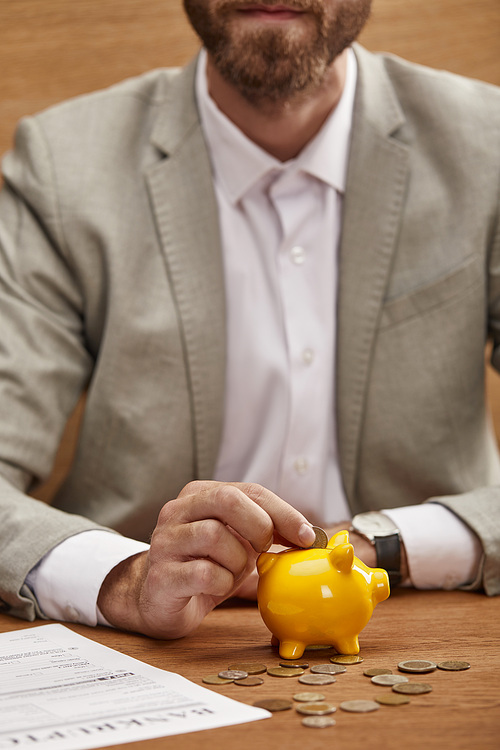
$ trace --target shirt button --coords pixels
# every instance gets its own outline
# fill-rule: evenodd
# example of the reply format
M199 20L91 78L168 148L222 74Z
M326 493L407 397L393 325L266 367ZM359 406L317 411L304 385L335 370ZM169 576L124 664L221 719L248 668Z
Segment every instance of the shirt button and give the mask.
M308 462L306 458L304 457L300 457L296 459L294 463L294 467L296 471L299 475L302 475L306 473L308 469Z
M308 365L312 364L312 363L314 359L314 351L310 348L305 348L302 354L302 357L304 364Z
M291 259L294 264L299 265L304 263L305 259L305 253L304 249L300 246L294 246L290 252Z

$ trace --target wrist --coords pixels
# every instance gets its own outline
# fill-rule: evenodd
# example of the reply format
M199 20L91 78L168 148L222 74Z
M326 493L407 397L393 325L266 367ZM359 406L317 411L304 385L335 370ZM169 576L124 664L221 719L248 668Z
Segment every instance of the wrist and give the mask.
M389 576L391 586L397 585L405 579L407 571L406 555L401 540L399 529L393 521L386 515L380 512L366 512L358 514L353 517L350 532L355 533L365 539L367 543L371 545L375 554L375 566L386 570Z
M102 615L110 626L124 630L142 632L138 604L140 596L141 585L144 578L144 570L147 563L147 552L140 552L123 560L113 567L102 583L98 596L97 605Z

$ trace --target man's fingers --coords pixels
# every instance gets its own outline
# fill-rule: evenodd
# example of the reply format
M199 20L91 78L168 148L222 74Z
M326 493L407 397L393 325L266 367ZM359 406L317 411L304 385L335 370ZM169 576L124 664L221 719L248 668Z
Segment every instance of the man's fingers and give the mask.
M242 536L250 541L255 550L259 552L267 548L275 540L283 541L290 545L307 547L313 543L315 538L311 525L302 514L272 492L259 485L251 483L236 483L230 484L210 482L193 482L185 487L180 496L185 522L208 517L216 518L231 526ZM165 507L166 513L171 503L168 503Z
M235 485L263 509L267 512L273 521L274 531L273 541L295 546L307 547L314 543L315 535L312 526L302 514L274 493L260 485L248 483L241 483Z
M185 558L208 558L229 570L236 578L246 569L248 556L247 552L242 544L224 523L215 519L206 519L183 525L180 530L179 539L181 548L180 553Z
M199 490L192 494L187 494L167 503L162 509L159 519L159 525L167 527L174 521L177 525L188 525L206 519L216 519L227 526L231 527L243 537L249 541L256 551L260 551L266 548L272 540L273 534L273 522L270 516L261 507L248 497L237 486L221 483L212 483L209 487Z
M169 565L169 580L170 586L169 597L175 599L183 599L195 596L205 595L216 597L226 597L233 590L235 578L230 571L209 559L198 559Z

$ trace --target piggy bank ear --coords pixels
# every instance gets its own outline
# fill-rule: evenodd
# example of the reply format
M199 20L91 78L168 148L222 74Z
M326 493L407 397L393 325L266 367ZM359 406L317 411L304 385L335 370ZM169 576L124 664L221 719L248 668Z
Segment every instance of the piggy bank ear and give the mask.
M339 573L349 573L352 569L354 558L354 553L353 546L347 542L343 544L337 544L330 553L330 559L334 568L336 568Z
M270 553L264 552L259 555L256 565L259 575L262 575L270 569L273 565L278 556L276 553Z
M349 543L349 534L347 530L343 530L338 532L333 536L330 539L328 543L328 547L331 548L336 546L340 544L344 544Z

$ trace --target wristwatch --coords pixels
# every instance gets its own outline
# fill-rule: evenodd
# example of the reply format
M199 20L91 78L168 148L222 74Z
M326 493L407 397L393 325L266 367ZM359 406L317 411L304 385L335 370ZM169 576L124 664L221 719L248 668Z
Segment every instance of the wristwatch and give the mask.
M375 547L378 567L385 569L388 573L391 586L401 583L401 546L399 530L389 517L379 512L366 512L354 516L352 520L351 531L358 533Z

